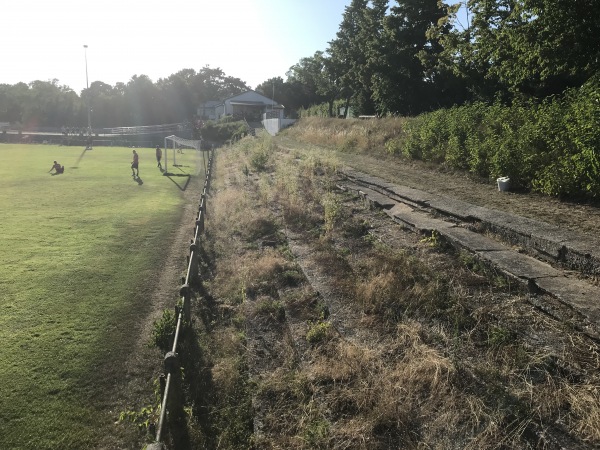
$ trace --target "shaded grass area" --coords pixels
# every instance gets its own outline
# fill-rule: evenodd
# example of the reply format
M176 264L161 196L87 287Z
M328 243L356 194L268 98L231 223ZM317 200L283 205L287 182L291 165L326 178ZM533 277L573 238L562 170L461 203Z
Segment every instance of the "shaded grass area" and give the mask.
M110 402L110 386L119 382L119 372L131 344L137 337L135 332L147 310L145 301L166 248L171 230L178 222L183 198L179 189L156 169L152 149L136 149L140 155L140 180L132 179L130 166L132 149L99 147L82 155L81 149L51 146L1 145L0 150L0 208L3 212L0 228L3 244L0 248L0 341L0 384L4 387L0 405L0 448L92 448L99 436L111 432L118 412L104 409ZM65 174L51 176L47 173L54 159L66 167ZM194 153L185 156L194 164Z

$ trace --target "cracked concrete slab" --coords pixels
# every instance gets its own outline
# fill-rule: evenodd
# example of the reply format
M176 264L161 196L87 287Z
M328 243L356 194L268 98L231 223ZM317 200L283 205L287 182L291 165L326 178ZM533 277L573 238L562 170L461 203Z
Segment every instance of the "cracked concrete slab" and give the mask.
M492 251L476 252L482 259L492 264L499 269L508 274L525 281L548 277L557 277L562 275L562 272L552 267L548 264L526 255L510 250L505 250L501 251Z
M386 191L395 199L430 208L442 214L466 221L480 223L484 228L498 235L516 245L521 245L536 251L544 258L563 263L572 268L591 274L600 274L600 239L561 229L553 225L532 219L518 216L501 211L492 210L440 195L428 193L424 191L405 186L395 185L375 177L354 170L346 173L352 179L355 184L370 184Z
M600 326L600 288L581 280L563 277L546 278L535 280L536 285L542 290L551 294L563 302L573 307L597 326Z
M456 226L455 225L439 219L436 219L420 212L415 212L414 210L408 211L402 211L398 209L392 216L393 220L399 223L410 227L422 233L430 233L435 231L443 234L443 230Z
M600 253L597 249L599 243L594 238L563 230L550 224L493 210L411 188L391 185L371 176L364 176L354 171L355 182L350 184L349 189L357 191L378 205L389 205L385 212L396 222L403 226L422 233L438 232L455 246L466 249L510 277L516 279L534 289L551 295L581 314L590 322L588 335L598 336L600 328L600 287L565 275L564 271L554 268L548 263L521 253L492 238L427 214L422 206L427 206L442 214L470 222L478 222L487 230L507 241L532 249L554 261L563 261L587 273L600 273ZM390 194L397 202L385 200L386 194L363 186L361 182L372 185Z
M345 188L356 192L360 195L364 197L370 202L381 208L389 210L399 203L395 201L390 198L390 197L368 188L358 185L349 183L345 183L344 189Z
M464 228L458 227L443 229L444 236L453 244L466 249L477 252L490 251L498 251L507 250L507 247L490 238Z
M465 202L437 195L433 197L427 202L428 206L446 215L458 218L460 220L472 222L477 221L479 216L488 211L486 208L479 207Z

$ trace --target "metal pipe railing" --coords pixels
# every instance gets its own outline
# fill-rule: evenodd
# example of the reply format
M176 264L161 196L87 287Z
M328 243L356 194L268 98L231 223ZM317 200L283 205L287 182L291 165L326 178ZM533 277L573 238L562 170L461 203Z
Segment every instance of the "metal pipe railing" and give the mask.
M170 403L172 404L173 389L178 390L181 386L174 386L175 380L180 381L177 349L181 332L185 322L189 323L190 317L190 284L196 281L198 276L198 246L200 237L203 232L206 213L206 200L210 182L211 168L215 150L211 150L205 172L206 176L194 228L194 238L190 246L186 275L180 288L180 293L182 308L176 308L177 323L173 342L172 350L165 355L164 364L166 375L166 381L163 387L161 382L161 411L156 430L155 442L147 446L147 450L157 450L164 449L162 442L162 436Z

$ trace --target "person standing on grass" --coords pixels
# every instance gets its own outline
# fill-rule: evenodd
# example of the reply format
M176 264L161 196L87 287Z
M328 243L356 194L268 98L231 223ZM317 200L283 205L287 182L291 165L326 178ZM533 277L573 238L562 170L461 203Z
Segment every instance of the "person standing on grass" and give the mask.
M139 177L139 168L138 166L139 162L139 158L137 153L136 150L133 150L133 160L131 164L132 174L133 178Z
M161 161L162 155L162 151L160 147L160 146L157 145L156 148L156 153L157 167L160 169L162 169Z

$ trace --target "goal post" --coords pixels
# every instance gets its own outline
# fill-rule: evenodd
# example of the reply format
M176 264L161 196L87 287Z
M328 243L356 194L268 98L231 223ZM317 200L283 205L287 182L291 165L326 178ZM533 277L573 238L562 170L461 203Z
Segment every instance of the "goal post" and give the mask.
M173 166L177 167L176 157L176 153L181 150L185 148L191 148L200 151L201 149L201 140L192 140L183 138L173 135L164 138L165 160L165 174L168 173L168 161L169 149L173 150Z

